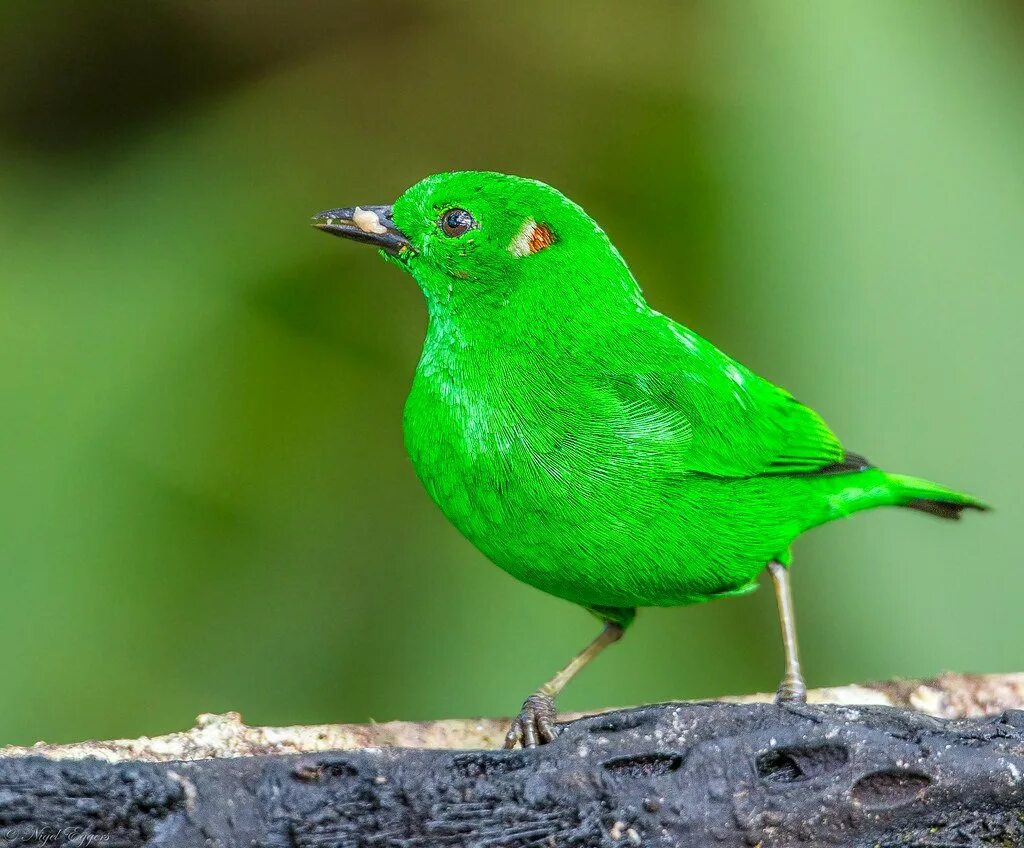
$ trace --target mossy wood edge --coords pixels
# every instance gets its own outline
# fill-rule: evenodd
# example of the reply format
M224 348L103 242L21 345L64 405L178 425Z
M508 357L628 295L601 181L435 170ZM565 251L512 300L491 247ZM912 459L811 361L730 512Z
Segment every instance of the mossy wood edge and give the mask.
M191 730L150 737L105 741L0 747L0 758L35 755L59 759L94 757L111 762L130 761L165 762L211 758L308 753L376 747L398 747L449 750L500 747L508 727L509 718L453 719L418 722L404 721L364 724L336 724L281 727L245 726L239 713L201 714ZM899 680L816 689L808 693L809 704L876 705L908 709L941 718L968 718L995 714L1008 709L1024 709L1024 673L975 675L947 673L931 679ZM722 703L770 703L774 698L770 693L718 698ZM599 712L561 713L559 719L565 722L599 714Z
M765 696L706 702L662 704L596 714L564 723L556 742L531 751L495 751L506 725L502 719L281 728L245 727L236 715L206 716L189 732L152 738L0 750L0 847L115 845L121 848L263 848L427 848L464 845L479 848L559 848L563 846L721 845L866 845L964 846L1024 845L1024 675L963 675L816 690L808 705L776 706Z

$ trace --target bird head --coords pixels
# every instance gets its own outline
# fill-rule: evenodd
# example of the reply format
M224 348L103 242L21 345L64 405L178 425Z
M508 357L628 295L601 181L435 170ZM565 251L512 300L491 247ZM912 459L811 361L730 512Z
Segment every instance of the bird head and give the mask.
M601 301L633 307L643 299L622 258L596 223L576 204L551 187L538 181L491 172L463 171L430 176L410 188L391 206L346 207L324 211L313 219L313 225L327 233L378 246L385 258L412 274L424 293L432 312L445 310L496 316L518 308L551 312L551 303L586 305Z

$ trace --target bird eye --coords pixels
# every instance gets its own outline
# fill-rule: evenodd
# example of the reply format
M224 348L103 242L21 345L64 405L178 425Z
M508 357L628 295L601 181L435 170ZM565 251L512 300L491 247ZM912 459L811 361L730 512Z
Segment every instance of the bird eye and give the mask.
M476 225L476 221L470 213L464 209L458 208L453 208L442 215L440 222L440 227L443 233L449 237L458 237L465 233Z

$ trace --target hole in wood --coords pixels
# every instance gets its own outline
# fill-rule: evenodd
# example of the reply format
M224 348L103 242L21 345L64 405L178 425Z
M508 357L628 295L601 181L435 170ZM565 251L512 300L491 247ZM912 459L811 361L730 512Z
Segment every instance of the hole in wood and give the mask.
M507 774L520 770L526 765L527 761L523 754L516 752L500 753L474 752L467 754L458 754L452 757L451 763L452 769L469 778Z
M635 711L630 713L623 713L601 716L592 721L587 728L588 732L596 734L601 733L617 733L652 726L655 722L653 717L642 712Z
M635 778L648 778L673 772L680 768L684 759L680 754L656 752L626 756L607 760L602 765L608 771L620 776Z
M355 777L359 773L358 768L349 761L341 757L337 758L324 758L303 762L294 767L292 772L295 777L300 780L311 782L332 778L348 778Z
M794 783L833 773L845 767L849 759L848 750L842 745L827 744L810 746L792 746L772 749L759 755L754 764L759 777L769 783Z
M920 773L895 771L882 771L869 774L859 779L853 787L852 794L854 801L864 807L871 808L890 808L905 805L920 798L921 794L932 784L932 779L928 776Z

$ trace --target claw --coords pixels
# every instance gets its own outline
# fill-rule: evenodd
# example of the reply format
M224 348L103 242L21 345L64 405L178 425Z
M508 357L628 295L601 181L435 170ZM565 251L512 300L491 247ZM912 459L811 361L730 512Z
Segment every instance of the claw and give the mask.
M537 693L526 699L519 714L513 721L504 741L504 749L513 749L518 743L524 748L534 748L538 745L553 742L557 735L557 729L555 724L556 712L554 701L547 695Z
M538 742L536 725L535 720L527 720L524 725L524 735L523 746L527 748L533 748L537 747Z
M518 718L512 722L512 724L504 740L503 747L507 751L515 748L517 744L521 743L523 739L523 730Z
M555 741L557 731L553 723L546 718L542 717L538 717L536 724L541 741L545 744Z

